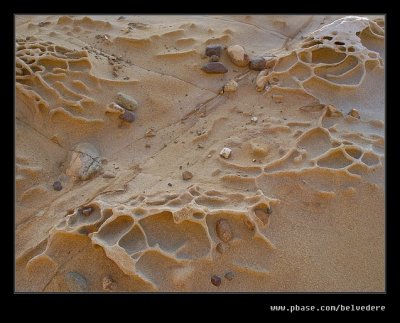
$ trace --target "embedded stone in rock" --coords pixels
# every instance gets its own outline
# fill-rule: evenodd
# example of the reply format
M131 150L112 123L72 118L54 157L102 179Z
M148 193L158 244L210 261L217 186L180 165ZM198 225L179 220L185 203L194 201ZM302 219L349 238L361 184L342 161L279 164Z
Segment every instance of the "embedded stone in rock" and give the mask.
M226 242L227 242L233 238L233 234L229 223L228 220L224 219L221 219L217 221L216 226L216 231L217 235L221 241Z
M260 71L266 68L266 62L264 58L262 57L257 57L250 60L249 68L252 70Z
M73 150L69 155L69 165L66 171L67 176L72 176L81 180L87 180L91 178L97 174L102 168L101 159L97 150L92 144L88 143L80 143Z
M119 118L126 122L131 123L135 121L135 117L136 118L134 113L130 111L125 110L125 112L119 116Z
M243 47L239 45L236 45L228 47L227 52L229 57L234 64L240 67L244 67L248 65L249 63L249 57Z
M182 174L183 181L184 180L190 180L193 176L193 174L192 173L188 171L184 171Z
M125 109L132 111L136 110L136 109L138 106L138 104L136 100L130 96L125 94L121 92L118 92L116 98L116 103L123 107Z
M234 80L229 81L226 85L225 83L224 89L224 92L234 92L236 91L238 87L238 83Z
M228 71L227 69L222 63L218 62L211 62L206 64L201 68L204 72L209 73L217 73L221 74L229 72Z
M209 45L206 47L205 54L206 56L211 57L215 55L215 56L219 57L221 56L222 48L223 48L222 45Z
M66 284L69 291L74 292L78 292L87 291L87 283L86 278L82 275L76 272L70 272L65 275L65 276L64 280Z

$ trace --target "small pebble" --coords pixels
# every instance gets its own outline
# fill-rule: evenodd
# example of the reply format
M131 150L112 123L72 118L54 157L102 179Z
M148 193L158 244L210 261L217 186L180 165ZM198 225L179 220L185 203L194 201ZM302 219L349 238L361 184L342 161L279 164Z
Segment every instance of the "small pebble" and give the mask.
M222 52L222 45L208 45L205 50L205 55L209 57L215 56L220 57Z
M188 171L184 171L182 174L183 181L184 180L190 180L193 176L193 174L192 173Z
M111 276L105 276L103 279L103 284L102 282L103 288L103 290L110 291L114 290L116 288L116 284L114 280L113 280Z
M135 121L135 114L133 112L125 110L125 111L121 116L120 114L119 118L126 122L131 123L134 121Z
M210 154L206 157L211 158L213 156Z
M172 187L172 183L168 183L168 186Z
M223 158L227 159L229 158L232 151L230 148L225 147L221 150L220 155L220 156L225 157Z
M92 207L84 207L81 212L84 216L88 216L92 213L93 209Z
M212 55L209 60L211 62L218 62L220 58L220 57L216 55Z
M353 109L347 114L355 118L360 119L360 115L358 110L357 109Z
M231 281L234 277L234 273L232 272L227 272L224 276L227 280Z
M224 88L224 92L234 92L236 91L238 87L238 83L234 80L230 80L229 82L225 84Z
M218 62L211 62L206 64L201 68L204 72L209 73L221 73L219 74L227 73L228 71L228 70L222 63Z
M251 120L251 122L256 123L257 123L258 119L257 117L252 117Z
M157 135L155 134L153 129L151 128L152 129L148 129L145 134L145 137L153 137Z
M150 144L145 144L146 149L147 148L150 148L151 147Z
M53 184L53 189L57 191L61 191L62 189L62 185L60 181L55 181Z
M106 109L106 112L111 113L123 114L125 111L125 109L119 105L113 102L109 104Z
M216 275L213 275L211 278L211 283L215 286L219 287L220 286L222 281L220 277Z
M125 109L132 111L134 111L138 106L138 102L133 98L132 97L121 92L118 92L116 98L116 103L117 103Z
M264 58L262 57L257 57L250 60L249 68L252 70L260 71L264 69L265 69L266 62Z

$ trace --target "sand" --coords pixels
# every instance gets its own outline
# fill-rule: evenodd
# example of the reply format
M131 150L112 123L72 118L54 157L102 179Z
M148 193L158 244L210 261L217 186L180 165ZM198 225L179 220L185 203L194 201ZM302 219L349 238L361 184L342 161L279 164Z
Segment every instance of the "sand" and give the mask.
M385 217L384 208L385 184L384 65L385 61L384 17L306 16L20 16L16 17L16 205L15 224L16 292L31 292L381 292L385 290ZM211 59L205 55L206 46L222 44L219 61L228 72L217 74L206 73L202 68ZM258 57L266 62L259 70L249 69L248 61Z

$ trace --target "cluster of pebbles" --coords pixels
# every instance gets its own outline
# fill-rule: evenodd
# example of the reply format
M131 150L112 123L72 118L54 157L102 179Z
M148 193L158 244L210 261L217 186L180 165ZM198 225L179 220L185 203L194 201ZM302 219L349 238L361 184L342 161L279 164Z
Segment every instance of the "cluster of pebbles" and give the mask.
M240 45L234 45L227 47L222 46L224 45L208 45L205 50L205 56L209 57L209 62L202 66L201 68L204 72L214 74L224 74L228 72L227 68L224 64L219 61L221 57L223 50L226 49L227 54L231 62L235 65L239 67L247 67L251 70L259 71L263 71L271 66L271 62L275 61L273 57L267 57L259 56L252 58L250 58L246 51L244 47ZM221 94L225 92L236 92L238 85L236 81L232 79L223 87Z
M259 71L266 69L269 62L271 58L265 57L255 57L251 59L242 45L236 45L225 47L222 45L208 45L205 50L205 55L209 58L209 62L201 67L202 70L207 73L227 73L228 70L223 63L219 62L221 56L224 49L226 49L228 56L233 64L239 67L248 67L252 70Z
M121 92L118 92L115 98L115 102L111 102L106 109L106 113L113 113L118 114L121 120L128 123L132 123L137 118L134 112L138 106L138 102L132 97Z

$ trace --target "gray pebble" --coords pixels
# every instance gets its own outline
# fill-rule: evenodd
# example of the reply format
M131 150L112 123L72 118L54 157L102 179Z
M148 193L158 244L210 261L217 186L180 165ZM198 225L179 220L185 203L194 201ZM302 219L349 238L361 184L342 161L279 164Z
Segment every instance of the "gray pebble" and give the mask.
M250 63L249 68L252 70L260 71L266 68L266 62L264 58L262 57L257 57L250 60Z
M214 55L220 57L221 55L222 49L222 45L209 45L206 47L205 54L206 56L210 57Z
M134 120L135 122L135 114L133 112L129 111L126 110L123 114L119 116L119 118L127 122L132 123Z
M221 73L219 74L227 73L228 71L227 69L222 63L218 62L210 62L206 64L201 68L204 72L209 73Z
M132 97L121 92L117 93L115 101L117 103L124 108L128 110L133 111L138 107L138 102L133 98Z
M232 272L227 272L224 276L227 280L231 281L234 277L234 273Z
M78 292L87 291L87 283L86 278L82 275L76 272L70 272L65 275L65 283L66 283L69 290L69 291L74 292Z
M61 191L62 189L62 185L60 181L55 181L53 184L53 189L57 191Z

